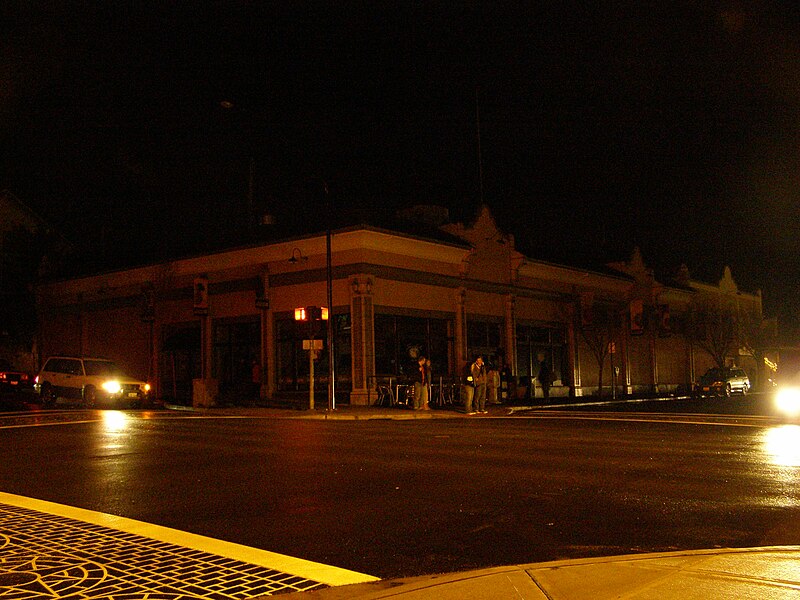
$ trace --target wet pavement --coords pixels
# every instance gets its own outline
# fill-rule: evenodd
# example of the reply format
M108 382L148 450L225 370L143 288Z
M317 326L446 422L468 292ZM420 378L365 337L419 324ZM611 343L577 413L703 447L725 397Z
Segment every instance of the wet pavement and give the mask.
M701 551L577 560L495 568L354 585L376 579L367 575L117 517L0 493L0 600L55 600L228 600L301 593L301 597L338 598L544 598L555 599L655 598L800 598L800 551L797 547ZM278 409L212 409L180 412L181 417L199 416L224 418L397 420L416 419L482 419L527 413L532 407L496 407L486 416L467 416L454 410L412 411L405 409L344 407L336 411L290 411ZM97 415L76 411L33 411L4 417L3 427L48 426L56 423L97 421ZM686 415L650 416L646 419L692 419ZM726 425L737 425L736 417L717 417ZM159 412L161 419L179 414Z

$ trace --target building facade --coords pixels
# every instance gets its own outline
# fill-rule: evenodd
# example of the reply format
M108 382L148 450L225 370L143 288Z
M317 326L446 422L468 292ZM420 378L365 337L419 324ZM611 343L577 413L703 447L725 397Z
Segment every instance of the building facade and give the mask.
M595 272L533 260L515 250L513 237L500 232L486 206L471 224L442 224L442 237L425 237L365 225L333 231L330 255L331 306L337 402L373 404L379 383L413 379L419 354L431 358L435 381L457 382L464 367L479 353L499 368L506 365L512 376L511 395L520 401L542 396L539 370L552 370L551 396L620 395L684 391L713 362L683 330L698 294L731 298L761 318L761 296L739 292L728 271L717 287L685 279L670 285L658 283L636 250L630 260ZM304 340L326 338L326 324L295 320L295 308L327 305L328 255L325 235L315 235L109 273L41 284L37 292L40 323L38 346L42 359L55 353L112 357L131 374L153 382L160 398L176 402L207 404L308 396L311 366ZM314 365L316 387L324 398L328 382L327 343ZM753 369L752 358L737 350L726 360Z

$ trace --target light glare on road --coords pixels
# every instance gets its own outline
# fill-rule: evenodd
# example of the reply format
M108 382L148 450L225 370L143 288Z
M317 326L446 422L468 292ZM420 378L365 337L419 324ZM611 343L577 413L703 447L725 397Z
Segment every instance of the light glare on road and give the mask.
M794 387L786 387L779 390L775 398L776 407L778 408L780 412L788 416L793 417L800 415L800 388Z
M124 412L118 411L103 411L103 421L106 432L111 433L118 433L124 431L128 425L128 419Z
M764 437L764 449L773 464L780 467L796 467L800 466L800 426L794 425L783 425L765 430Z

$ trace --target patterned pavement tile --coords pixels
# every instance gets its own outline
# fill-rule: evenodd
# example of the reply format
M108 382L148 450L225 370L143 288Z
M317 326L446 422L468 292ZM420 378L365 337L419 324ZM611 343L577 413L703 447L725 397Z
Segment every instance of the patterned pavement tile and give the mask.
M241 600L279 594L326 588L327 584L281 571L82 521L0 502L0 600Z

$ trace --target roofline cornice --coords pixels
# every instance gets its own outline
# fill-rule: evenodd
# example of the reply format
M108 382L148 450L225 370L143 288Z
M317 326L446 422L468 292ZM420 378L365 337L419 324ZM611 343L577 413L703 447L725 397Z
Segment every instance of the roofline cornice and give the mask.
M145 284L153 281L155 271L169 269L172 277L184 277L258 265L287 261L298 248L304 257L323 256L327 253L325 233L285 240L269 244L228 250L200 256L179 259L121 270L42 283L40 289L68 286L75 293L100 286L113 287ZM355 227L332 231L332 252L337 253L351 251L377 251L398 254L416 259L435 261L447 264L460 265L469 253L471 247L432 241L376 228Z

